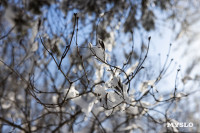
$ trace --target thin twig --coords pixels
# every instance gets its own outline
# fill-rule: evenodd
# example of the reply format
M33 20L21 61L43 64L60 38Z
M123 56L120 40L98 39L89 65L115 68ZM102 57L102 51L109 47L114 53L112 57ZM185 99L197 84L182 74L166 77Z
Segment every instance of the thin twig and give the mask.
M66 45L65 49L61 57L61 60L58 66L59 70L60 69L63 58L64 59L70 48L72 41L74 35L75 29L77 18L77 13L74 13L75 19L73 30L71 38L69 45Z
M137 68L135 70L133 76L130 78L131 79L126 82L127 85L137 74L143 67L142 66L146 59L149 51L149 49L151 37L149 37L148 40L148 44L147 51L144 58L140 64L138 64Z
M4 35L1 37L0 36L0 40L1 40L8 36L12 31L15 27L14 25L8 32L8 33Z
M77 18L77 27L76 36L76 40L77 52L81 60L81 64L83 68L86 78L88 82L89 85L89 81L88 77L84 64L82 57L79 50L77 40L78 42L78 16Z
M106 131L103 127L100 121L94 113L95 112L91 111L93 115L98 122L99 124L102 129L103 133L106 133Z
M62 70L59 66L59 65L56 60L52 53L47 49L43 41L42 40L41 36L39 34L41 42L47 52L50 54L57 66L59 71L60 71L70 84L71 82L69 79Z

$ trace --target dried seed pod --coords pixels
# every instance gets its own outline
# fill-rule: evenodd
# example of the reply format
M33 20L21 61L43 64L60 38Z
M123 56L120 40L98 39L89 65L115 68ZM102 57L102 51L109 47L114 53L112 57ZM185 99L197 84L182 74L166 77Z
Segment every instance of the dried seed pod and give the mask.
M105 46L103 40L102 39L98 39L98 42L103 49L104 50L105 50Z

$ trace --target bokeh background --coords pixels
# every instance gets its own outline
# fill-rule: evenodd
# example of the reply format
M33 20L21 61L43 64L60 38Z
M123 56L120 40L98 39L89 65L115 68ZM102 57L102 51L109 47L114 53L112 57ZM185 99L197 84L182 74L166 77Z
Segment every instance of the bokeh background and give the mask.
M0 128L1 132L109 132L141 132L188 131L195 132L200 131L200 127L199 123L200 119L199 96L200 79L199 66L200 54L199 50L200 2L199 0L0 0L0 7L0 117ZM113 112L104 106L109 104L107 103L110 96L100 97L95 89L100 89L98 85L108 88L109 84L112 83L116 76L122 84L128 83L130 89L128 93L130 97L134 97L136 104L119 105L119 109ZM171 121L185 122L187 123L191 122L195 125L190 128L167 128L166 123ZM95 53L104 54L106 59L102 61L90 53L92 48L97 48ZM103 40L105 47L105 52L99 47L99 39ZM105 90L109 93L116 91L115 88L110 90ZM132 80L129 82L124 71ZM115 110L114 103L111 110ZM134 114L135 107L138 113ZM147 95L145 91L150 88ZM102 105L102 98L105 103ZM76 97L83 98L77 100ZM133 107L130 112L129 107Z

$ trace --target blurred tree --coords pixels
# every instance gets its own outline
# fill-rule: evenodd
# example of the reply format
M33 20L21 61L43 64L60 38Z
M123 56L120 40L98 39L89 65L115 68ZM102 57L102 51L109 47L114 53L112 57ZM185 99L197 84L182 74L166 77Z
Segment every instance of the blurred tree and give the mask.
M176 81L174 88L166 92L156 87L159 82L166 73L172 61L168 57L163 67L155 73L150 73L152 72L148 66L147 59L151 37L147 40L144 34L153 30L157 30L161 22L170 21L175 23L170 27L178 31L174 36L179 39L182 32L187 30L188 24L188 18L192 18L196 15L188 12L198 12L196 4L188 6L187 3L171 0L162 0L158 1L150 0L140 0L136 1L132 0L78 0L74 1L66 0L0 0L0 7L0 92L0 127L2 132L124 132L133 131L140 132L176 131L180 128L166 128L166 122L175 122L170 116L169 111L181 98L189 95L178 90ZM135 45L135 36L138 32L142 43ZM156 64L152 65L157 69ZM194 131L189 128L188 131Z

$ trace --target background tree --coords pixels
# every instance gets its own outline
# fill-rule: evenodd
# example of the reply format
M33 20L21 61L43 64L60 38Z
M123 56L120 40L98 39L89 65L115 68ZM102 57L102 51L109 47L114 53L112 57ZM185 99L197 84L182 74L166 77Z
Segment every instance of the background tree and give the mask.
M172 131L179 131L183 128L167 128L165 123L177 121L176 116L169 115L177 113L175 106L181 104L179 101L183 97L188 97L191 92L183 93L185 91L179 88L179 69L174 71L175 75L174 80L174 87L167 90L162 90L162 87L158 86L161 79L165 76L173 61L169 56L170 54L171 45L169 45L169 52L163 65L159 67L158 63L150 62L152 60L149 56L151 42L151 38L147 36L150 31L157 30L164 25L166 20L173 23L170 27L176 31L174 38L180 38L181 34L189 27L188 21L189 17L195 19L196 15L191 13L198 12L197 1L192 1L190 6L188 3L170 0L153 1L147 0L133 1L95 0L81 1L59 0L31 0L27 1L9 0L1 0L0 7L0 32L0 54L1 58L0 69L0 86L1 91L0 96L0 123L2 132L100 132L118 132L139 131L143 132ZM198 128L188 128L184 131L198 131Z

